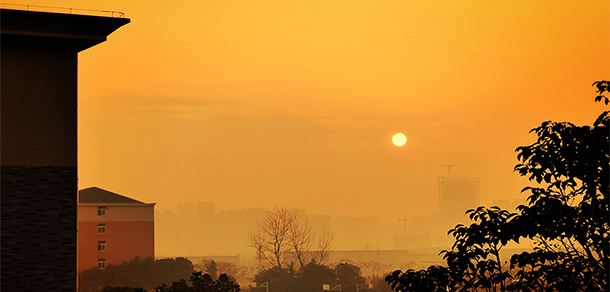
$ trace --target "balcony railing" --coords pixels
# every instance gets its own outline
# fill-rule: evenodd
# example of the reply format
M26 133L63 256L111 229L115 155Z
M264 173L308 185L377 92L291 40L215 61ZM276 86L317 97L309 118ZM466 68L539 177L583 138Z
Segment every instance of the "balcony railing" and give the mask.
M22 4L16 4L0 3L0 8L30 11L43 12L48 12L70 14L84 15L95 16L100 16L118 18L125 18L124 12L101 10L86 9L74 8L57 7L49 6L30 5Z

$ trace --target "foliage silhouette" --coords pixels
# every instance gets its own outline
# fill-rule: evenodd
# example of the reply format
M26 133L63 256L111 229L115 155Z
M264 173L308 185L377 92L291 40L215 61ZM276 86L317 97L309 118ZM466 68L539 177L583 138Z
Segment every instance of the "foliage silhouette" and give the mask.
M598 90L597 91L598 95L595 99L596 102L603 100L606 105L608 105L610 101L608 97L605 95L605 91L606 93L610 87L610 81L597 81L593 83L593 86L596 86Z
M518 206L520 213L515 219L516 235L536 240L537 246L532 253L525 252L511 258L511 268L519 268L514 280L516 289L528 289L544 291L606 291L608 286L609 215L608 210L609 176L609 155L608 151L609 111L604 111L595 121L592 126L576 126L571 123L544 122L541 126L531 130L538 135L538 140L534 144L517 148L518 158L523 162L515 167L516 171L546 187L527 187L522 191L529 191L528 205ZM609 102L605 94L608 88L608 81L599 81L593 84L597 86L599 95L595 101Z
M341 290L351 292L356 291L356 285L362 285L366 282L358 267L349 263L339 263L333 269L325 265L319 264L312 260L310 263L300 268L299 271L295 271L292 264L285 268L272 267L261 271L255 277L255 282L260 286L266 283L270 292L320 292L323 284L334 285L341 284Z
M195 271L201 271L204 273L210 274L211 278L217 279L219 274L227 274L231 280L239 284L242 283L247 283L251 282L254 276L255 272L255 266L238 265L234 263L222 261L216 261L208 259L202 259L199 264L194 264Z
M216 281L210 274L204 274L201 272L196 272L191 275L188 281L184 279L174 281L171 285L163 284L155 288L155 292L238 292L241 290L239 285L232 281L227 274L221 274ZM188 285L190 281L191 285Z
M84 292L95 291L99 291L99 287L113 286L110 288L123 287L140 287L149 290L163 283L170 283L177 280L188 277L194 272L192 262L184 258L168 259L162 259L156 260L149 258L141 260L137 257L120 265L109 265L104 269L95 268L83 271L79 276L79 291Z
M516 214L496 207L471 209L465 213L475 222L469 226L459 225L448 232L456 239L451 251L442 251L448 267L432 266L425 270L396 271L385 278L396 292L421 291L513 291L608 291L609 239L609 220L608 197L610 187L609 178L609 113L606 109L595 121L592 126L577 126L571 123L547 121L532 130L537 136L537 141L530 145L516 148L517 156L521 163L515 166L515 171L538 183L538 187L525 187L522 192L530 192L526 205L520 205ZM518 243L521 238L533 239L537 246L531 251L511 256L509 265L501 262L500 249L510 241ZM604 101L607 106L610 81L598 81L593 84L597 89L596 102Z
M366 282L362 275L360 268L352 264L348 263L340 263L336 265L334 270L336 275L337 280L337 284L341 285L341 292L356 292L356 285L364 285Z
M284 268L277 267L277 266L262 270L262 271L255 275L254 281L260 286L267 282L269 292L285 292L292 291L292 288L296 286L297 278L296 273L293 268L293 265L289 265L288 267Z
M299 271L297 275L297 287L299 287L301 291L320 291L323 284L332 284L336 282L336 276L334 270L327 266L318 264L312 261Z
M455 287L455 283L452 279L449 269L442 266L433 265L425 269L417 270L410 269L405 272L398 270L395 271L390 275L386 277L386 281L391 284L392 289L396 291L429 291L433 292L456 291Z
M103 287L102 292L146 292L146 290L142 288L133 288L126 286L115 286L117 287L112 286L108 286L104 288Z
M214 279L218 277L218 267L215 261L213 261L215 260L205 261L204 266L205 272L210 275Z
M496 207L487 208L483 207L466 211L470 219L476 221L469 226L458 225L448 232L456 239L451 251L445 251L441 252L452 274L462 279L456 284L463 289L475 289L479 288L494 291L498 289L504 291L506 280L510 278L510 274L505 269L500 256L500 251L510 240L515 239L511 229L511 220L517 215Z

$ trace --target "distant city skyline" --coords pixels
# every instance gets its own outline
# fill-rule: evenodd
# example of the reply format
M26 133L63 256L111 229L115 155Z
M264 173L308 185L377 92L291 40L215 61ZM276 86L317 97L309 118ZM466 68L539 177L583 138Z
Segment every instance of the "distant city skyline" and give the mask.
M157 252L161 257L176 256L184 256L241 255L243 261L252 260L247 257L253 255L253 249L248 247L247 234L256 228L256 223L270 208L264 209L258 208L244 209L216 210L212 201L179 202L175 210L155 208ZM406 216L392 220L385 220L380 217L362 216L334 216L330 214L313 214L297 206L283 206L299 210L304 213L317 233L325 227L332 229L335 235L332 250L392 250L450 248L451 237L447 236L447 230L457 224L467 221L467 217L453 218L441 218L439 213L426 216ZM494 201L494 205L514 211L515 204L524 204L520 199ZM210 220L215 223L201 221ZM403 218L407 219L406 226Z

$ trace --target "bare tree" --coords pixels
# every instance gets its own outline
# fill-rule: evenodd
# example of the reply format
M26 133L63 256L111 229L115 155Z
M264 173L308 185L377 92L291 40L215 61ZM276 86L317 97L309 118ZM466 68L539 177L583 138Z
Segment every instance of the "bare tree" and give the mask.
M312 261L319 263L327 259L332 239L332 233L325 231L316 240L316 236L313 232L306 218L295 209L275 207L268 212L262 220L257 222L257 231L249 233L250 246L256 249L258 260L264 262L280 269L285 265L296 261L302 267Z
M318 264L322 264L329 260L331 244L333 239L334 239L334 233L329 229L325 228L319 236L318 239L318 244L316 253L317 255L317 262Z
M292 210L287 208L283 208L275 207L265 215L263 219L257 223L258 230L254 233L250 233L250 245L256 249L258 259L281 269L285 261L285 254L290 251L291 247L289 244L289 232L299 216L296 210Z

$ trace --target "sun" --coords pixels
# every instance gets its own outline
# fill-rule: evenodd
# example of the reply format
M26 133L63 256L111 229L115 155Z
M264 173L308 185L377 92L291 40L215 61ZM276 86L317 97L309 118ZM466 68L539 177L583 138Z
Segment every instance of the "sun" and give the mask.
M395 133L397 134L393 135L392 140L393 144L397 146L397 147L401 147L406 144L407 140L407 137L402 133Z

